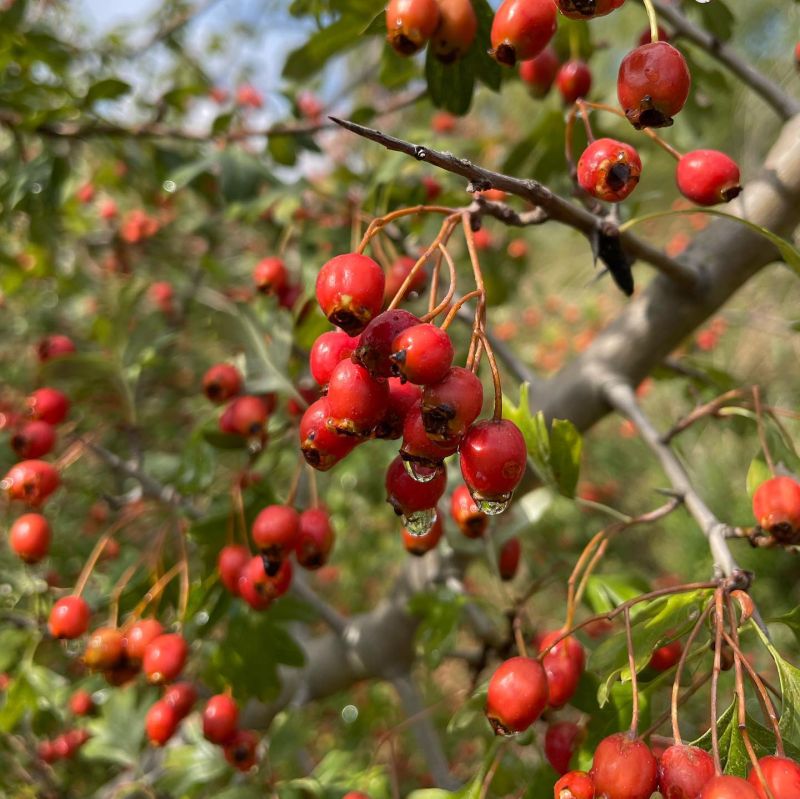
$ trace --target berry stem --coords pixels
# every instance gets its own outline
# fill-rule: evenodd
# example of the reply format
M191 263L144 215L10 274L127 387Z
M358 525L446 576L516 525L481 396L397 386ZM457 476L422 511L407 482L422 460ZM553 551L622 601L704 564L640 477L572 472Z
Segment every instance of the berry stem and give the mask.
M232 500L235 513L235 518L238 522L239 529L246 546L249 546L248 530L247 530L241 484L238 476L235 476L232 488Z
M756 414L757 429L762 451L773 478L775 475L775 465L768 445L763 418L763 411L760 388L758 385L753 385L752 390L755 416Z
M406 216L427 213L436 213L452 216L455 211L451 208L440 206L434 206L419 205L415 206L398 209L388 214L373 220L368 226L355 252L362 255L370 241L382 228L395 220Z
M306 462L302 455L298 459L286 499L284 504L291 507L294 503L296 498L300 480L303 470L303 464Z
M439 253L446 261L448 266L449 280L449 285L448 290L441 302L437 305L427 314L420 319L424 322L430 321L435 318L445 310L449 305L455 293L456 285L456 270L454 261L443 243L439 243Z
M581 54L580 41L578 35L578 26L573 23L569 28L569 47L570 59L574 61L576 60L580 60Z
M180 562L175 564L156 581L133 610L130 615L130 619L134 620L138 619L149 604L160 596L167 584L180 572L185 570L184 564Z
M113 536L115 529L113 527L103 535L97 542L91 552L80 574L75 586L74 595L80 597L95 566L106 546Z
M174 527L178 539L179 557L178 563L181 567L181 573L178 604L178 618L181 623L185 620L189 600L190 586L190 577L189 564L185 538L186 528L185 523L179 523Z
M642 0L647 13L650 27L651 38L651 42L657 42L659 38L658 22L656 12L652 2L652 0Z
M284 230L280 238L277 249L277 258L283 258L290 241L294 233L295 229L294 223L289 223Z
M711 681L710 713L711 717L711 730L712 752L716 775L722 774L722 769L719 746L718 717L717 701L718 683L721 670L722 623L722 588L716 588L714 599L715 641L714 660Z
M441 265L444 255L444 251L440 248L437 253L432 272L429 291L428 308L428 314L432 313L436 304L436 299L438 295Z
M637 681L635 654L633 645L630 615L630 609L626 608L624 612L624 619L626 634L626 639L628 654L628 661L631 678L632 700L632 715L630 729L631 738L637 737L638 732L639 710L638 679Z
M493 419L497 421L502 419L502 388L500 374L493 351L484 332L481 328L478 333L482 345L486 353L492 376L494 391L494 398Z
M309 476L309 487L311 504L311 508L315 509L319 507L319 500L316 470L308 464L305 465Z
M518 652L521 657L529 657L527 647L522 629L522 622L519 612L514 617L512 625L515 642Z
M136 573L145 559L144 555L124 571L110 593L109 612L109 626L116 628L117 626L119 611L119 603L125 588Z
M695 679L683 694L678 698L678 705L681 706L693 696L710 680L711 672L709 672ZM661 714L641 736L642 739L647 739L665 722L671 719L671 708L668 708L665 712ZM703 654L700 652L696 652L695 655Z
M482 298L476 309L475 320L475 329L482 328L485 322L486 305L485 300L486 292L476 246L475 247L474 234L471 225L471 217L470 212L466 211L461 214L462 226L473 271L476 287L482 293Z
M594 141L595 137L592 130L587 108L586 104L582 98L577 99L575 104L577 107L583 122L584 127L588 142L590 143Z
M480 290L475 289L463 296L452 305L447 315L441 325L441 330L446 330L456 316L459 310L465 303L474 298L482 296ZM428 317L423 317L422 321L428 321Z

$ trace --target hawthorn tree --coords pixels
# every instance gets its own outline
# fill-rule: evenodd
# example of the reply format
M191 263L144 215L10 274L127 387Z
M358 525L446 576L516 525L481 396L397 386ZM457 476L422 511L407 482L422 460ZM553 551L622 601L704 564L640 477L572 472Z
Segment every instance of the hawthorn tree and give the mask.
M800 543L796 286L800 255L792 240L800 220L800 102L797 98L796 4L595 0L363 0L295 1L289 6L166 2L149 18L98 40L68 3L7 0L0 11L0 208L5 234L0 245L0 510L4 532L0 656L0 786L10 796L340 797L551 796L568 799L800 797L800 673L794 665L800 633L794 552ZM262 66L264 45L283 64L280 80Z

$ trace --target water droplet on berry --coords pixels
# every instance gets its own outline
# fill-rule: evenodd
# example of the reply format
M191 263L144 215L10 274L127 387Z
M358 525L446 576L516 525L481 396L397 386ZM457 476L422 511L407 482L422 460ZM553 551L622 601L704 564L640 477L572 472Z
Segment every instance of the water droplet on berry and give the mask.
M439 473L442 467L432 467L411 459L403 458L403 465L408 475L417 482L424 483L432 481Z
M472 495L475 502L480 511L489 516L498 515L504 512L508 507L512 497L512 493L507 493L487 499L474 494Z
M437 513L435 508L417 511L402 517L403 524L409 533L414 536L422 536L426 534L430 531L437 519Z

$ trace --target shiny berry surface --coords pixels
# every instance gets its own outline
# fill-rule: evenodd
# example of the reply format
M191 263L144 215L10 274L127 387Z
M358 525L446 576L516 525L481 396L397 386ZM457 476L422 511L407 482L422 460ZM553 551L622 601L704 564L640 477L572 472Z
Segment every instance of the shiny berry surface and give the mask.
M676 181L680 192L688 199L700 205L709 206L730 201L741 193L740 171L736 162L724 153L716 150L704 149L688 152L680 158L676 171Z
M299 427L300 446L305 459L311 466L320 471L326 471L330 469L351 451L359 441L354 437L337 434L327 422L332 418L328 397L323 397L310 405L303 414Z
M562 634L562 630L555 630L545 634L539 641L539 652L547 651L541 661L547 674L550 690L549 703L551 707L556 708L563 706L571 699L575 692L585 665L585 652L580 642L572 636L568 636L552 646L553 642L558 640Z
M155 684L170 682L176 679L182 671L188 656L188 646L185 639L178 633L169 633L158 636L146 646L142 663L142 669L148 681Z
M580 59L573 59L564 63L560 68L556 76L556 86L565 104L572 105L577 99L587 97L592 85L592 74L587 64Z
M800 796L800 764L790 758L774 756L761 757L758 762L766 783L775 799L793 799ZM767 793L754 768L751 768L747 780L756 790L760 799L768 799Z
M386 10L386 17L387 39L395 51L404 56L412 55L421 49L434 33L440 21L439 7L436 0L390 0Z
M173 707L179 719L182 719L190 713L197 700L197 691L191 683L183 681L184 682L177 682L167 686L164 692L163 701Z
M640 158L636 150L628 144L609 138L600 138L589 144L580 157L577 166L578 181L582 188L594 197L607 202L619 202L625 199L636 187L641 176L642 166Z
M571 19L585 20L607 15L623 5L626 0L556 0L556 4L561 14Z
M451 368L443 380L433 385L426 386L423 391L421 407L424 427L429 436L436 441L451 442L460 440L480 413L483 402L483 387L479 379L470 371L462 367L455 366Z
M695 746L683 745L674 745L667 748L659 759L658 771L659 777L659 789L665 799L696 799L703 787L715 774L713 759L709 753Z
M174 708L162 699L154 703L149 709L145 718L145 730L149 740L154 746L163 746L172 737L176 730L180 720Z
M277 294L287 287L288 281L288 274L284 261L280 258L274 256L265 258L258 262L253 271L253 281L258 291L264 294Z
M57 425L65 419L69 411L70 403L68 398L61 392L53 388L45 387L33 391L27 398L26 402L30 415L34 418L48 423L52 425Z
M508 420L486 420L472 425L467 431L459 447L461 470L464 480L480 507L479 498L491 501L503 501L517 487L526 469L527 451L523 436L515 424Z
M532 95L539 98L546 96L550 90L554 82L560 66L560 62L553 47L549 46L533 59L522 61L519 66L520 77L524 81Z
M452 364L454 353L453 345L447 332L432 324L426 323L409 327L395 338L393 343L391 360L400 377L418 385L428 385L440 382L447 374Z
M354 352L360 341L359 337L353 337L342 331L330 331L320 335L312 346L309 357L309 366L311 374L319 386L327 386L334 369L339 362L350 357Z
M631 738L627 733L617 733L602 740L595 750L591 774L598 797L606 795L608 799L650 799L651 794L657 789L657 761L648 747L643 741Z
M47 422L36 420L24 424L12 437L10 442L13 450L19 458L39 458L49 453L55 445L56 435L54 427Z
M391 359L393 343L402 332L419 324L419 319L413 314L403 309L394 309L385 311L377 316L369 323L360 336L353 360L365 368L374 377L386 378L395 373L396 369Z
M270 505L259 512L254 521L252 527L251 534L254 545L272 562L280 562L293 551L297 540L299 525L299 513L289 505Z
M446 471L443 467L433 479L427 482L419 482L415 480L408 474L401 458L397 457L392 462L387 471L385 482L387 500L399 515L409 515L415 512L434 508L444 492L446 485Z
M458 441L450 444L433 441L427 434L424 427L420 407L416 406L410 409L406 415L403 427L403 441L400 452L404 460L415 463L423 467L436 468L447 457L455 453L458 446Z
M232 739L237 730L239 711L235 701L228 694L218 694L210 698L203 709L202 718L202 726L204 738L214 743L223 745Z
M263 398L251 395L245 395L234 398L226 411L230 414L229 423L232 430L239 435L248 437L259 434L263 429L269 415L269 408Z
M682 653L682 646L681 641L677 640L654 650L648 665L655 670L661 672L669 669L676 665L679 660Z
M223 586L231 593L235 595L238 594L238 585L239 577L242 571L251 558L251 553L247 548L241 545L229 545L221 548L217 561L217 569Z
M340 433L357 436L365 435L372 431L382 420L388 408L389 390L387 381L373 378L365 368L346 359L337 364L331 376L328 388L327 400L333 428Z
M54 637L62 639L73 639L81 636L88 630L90 611L86 602L80 597L71 595L59 599L54 605L49 615L48 628L50 632Z
M580 771L571 771L560 778L554 785L554 799L595 799L595 790L593 781L591 777L588 773Z
M508 735L521 732L529 728L539 717L547 705L548 695L547 675L538 660L524 657L513 657L501 664L490 678L487 696L486 714L496 734Z
M552 0L504 0L496 12L494 17L490 36L493 56L499 63L513 67L517 62L532 59L539 55L549 43L556 31L556 9Z
M706 783L698 799L759 799L759 794L753 786L745 780L735 776L726 775L722 776L714 776L710 781ZM788 797L781 796L780 799L788 799Z
M471 495L467 486L462 484L455 489L451 497L450 510L451 516L456 523L461 533L468 538L478 538L483 535L488 525L489 517L480 510Z
M544 751L548 761L559 774L564 775L569 771L569 765L577 746L581 728L573 722L567 721L561 721L549 725L545 734Z
M160 622L153 618L145 618L135 622L127 628L123 635L124 648L127 659L135 663L139 663L143 660L147 646L155 639L163 634L163 628Z
M51 538L51 528L46 518L40 514L30 513L21 516L12 523L9 534L9 546L16 555L24 561L30 564L38 563L48 554Z
M440 21L430 41L430 48L437 60L447 64L452 63L465 56L475 40L478 28L478 21L471 0L437 0L440 16Z
M295 552L298 563L303 567L310 570L320 569L327 561L334 544L335 536L328 512L321 508L311 508L300 513L298 531L295 547Z
M318 275L316 283L316 296L322 311L332 324L353 335L361 332L371 319L379 313L383 302L385 283L385 277L382 269L375 261L366 256L354 253L349 253L334 257L323 266Z
M241 374L232 364L221 363L210 367L204 375L202 383L204 393L208 399L215 403L222 403L238 395L243 387L243 380Z
M779 540L783 538L790 538L800 530L800 484L792 478L784 476L779 476L767 480L760 484L754 493L752 503L754 517L760 527L776 536Z

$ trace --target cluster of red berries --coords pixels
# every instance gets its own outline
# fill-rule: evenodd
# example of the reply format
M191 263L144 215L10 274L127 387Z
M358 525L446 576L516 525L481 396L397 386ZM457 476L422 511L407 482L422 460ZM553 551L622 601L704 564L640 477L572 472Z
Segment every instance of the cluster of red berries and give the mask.
M435 57L443 63L452 63L466 55L475 40L478 28L478 21L470 0L390 0L386 10L387 39L396 52L404 56L410 56L422 49L428 42Z
M800 539L800 482L788 476L779 476L767 480L760 484L754 493L752 503L754 517L762 530L773 536L776 541L783 544L797 543Z
M311 347L310 372L325 393L304 412L299 431L301 448L308 463L318 470L328 470L358 445L370 439L403 439L399 455L389 466L386 477L387 499L413 535L428 533L437 518L436 506L446 487L445 458L458 452L465 484L483 512L497 514L506 507L525 470L527 453L522 435L514 424L501 418L477 422L483 403L483 386L472 370L453 365L454 347L447 332L403 309L382 310L385 291L385 273L374 260L357 252L334 257L321 268L316 285L316 296L325 316L340 329L322 334Z
M37 753L39 758L46 763L52 764L59 760L71 759L78 751L91 737L87 729L69 729L50 740L41 740L37 747Z

